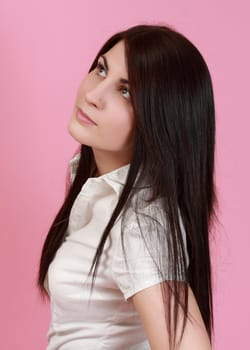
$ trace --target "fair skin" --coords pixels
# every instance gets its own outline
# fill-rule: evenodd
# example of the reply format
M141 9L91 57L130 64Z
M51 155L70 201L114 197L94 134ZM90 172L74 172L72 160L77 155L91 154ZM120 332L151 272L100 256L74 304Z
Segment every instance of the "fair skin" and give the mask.
M109 172L129 163L133 152L134 126L134 118L129 89L124 43L121 41L101 57L99 58L97 67L85 77L81 83L78 91L72 116L69 122L68 129L70 133L78 142L92 147L99 175ZM139 292L132 296L131 299L141 319L147 335L152 350L169 350L167 327L166 326L165 314L160 285L156 285ZM189 300L188 309L191 319L187 323L182 341L178 350L211 350L208 336L205 329L197 303L190 288L189 289ZM91 123L80 117L78 111L79 107L93 122Z
M69 122L68 128L69 132L78 142L92 147L93 152L99 175L109 172L129 163L132 155L133 147L134 119L133 111L131 103L125 57L125 50L124 43L121 41L99 58L97 67L92 71L82 80L77 93L76 100L72 116ZM96 124L88 124L77 117L77 113L78 107L93 120Z
M166 329L165 313L161 289L160 285L155 285L135 294L135 295L131 297L133 303L141 319L147 335L150 344L151 350L169 350L169 338ZM174 349L176 350L211 350L211 345L197 303L190 287L189 286L188 307L189 318L187 322L182 340L179 346ZM181 322L179 322L179 326L177 332L177 340L179 339Z

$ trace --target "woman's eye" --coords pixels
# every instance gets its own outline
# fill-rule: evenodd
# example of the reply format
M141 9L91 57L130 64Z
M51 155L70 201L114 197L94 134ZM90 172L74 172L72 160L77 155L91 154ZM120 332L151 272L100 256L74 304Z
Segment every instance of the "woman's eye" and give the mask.
M130 94L129 89L125 87L121 87L120 90L122 94L125 98L130 98Z
M97 70L97 74L103 77L104 77L106 76L106 72L104 67L101 63L97 63L96 70Z

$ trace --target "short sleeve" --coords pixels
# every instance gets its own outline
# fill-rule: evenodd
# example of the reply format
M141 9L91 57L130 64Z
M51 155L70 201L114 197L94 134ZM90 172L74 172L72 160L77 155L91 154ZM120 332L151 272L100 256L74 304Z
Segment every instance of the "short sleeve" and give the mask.
M126 219L123 231L123 240L121 236L117 240L115 253L113 257L112 271L114 280L123 294L125 299L127 299L136 293L142 290L165 281L174 280L184 280L184 276L173 277L171 264L173 253L169 228L164 215L157 205L149 205L144 216L139 215L140 219L138 223L138 216L132 210ZM186 237L182 222L181 223L182 238L184 245L184 260L185 258L188 266L188 256L186 244Z
M140 236L139 229L136 225L129 227L128 236L125 240L124 244L125 246L125 251L123 251L121 239L119 240L115 256L113 260L112 270L114 278L125 299L127 299L131 296L139 291L163 281L160 277L153 259L150 255L145 244Z
M144 289L160 283L167 280L172 280L171 269L169 265L171 251L171 246L166 227L163 223L159 210L157 214L154 209L154 220L142 220L139 226L134 213L130 213L128 223L124 225L123 244L121 236L117 241L116 251L113 258L112 271L114 280L123 294L125 299L127 299L136 293Z

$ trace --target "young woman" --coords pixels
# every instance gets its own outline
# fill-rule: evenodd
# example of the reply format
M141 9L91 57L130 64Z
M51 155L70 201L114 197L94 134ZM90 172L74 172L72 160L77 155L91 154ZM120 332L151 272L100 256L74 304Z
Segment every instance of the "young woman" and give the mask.
M139 25L118 33L111 37L100 50L91 66L88 74L81 82L68 128L70 133L81 145L80 151L70 162L71 184L64 202L50 229L42 250L38 283L41 291L50 296L52 317L48 337L48 350L103 350L162 349L201 350L211 349L212 320L212 300L209 243L209 234L214 215L215 195L213 178L214 160L215 117L212 85L208 68L201 55L191 42L178 32L165 26Z

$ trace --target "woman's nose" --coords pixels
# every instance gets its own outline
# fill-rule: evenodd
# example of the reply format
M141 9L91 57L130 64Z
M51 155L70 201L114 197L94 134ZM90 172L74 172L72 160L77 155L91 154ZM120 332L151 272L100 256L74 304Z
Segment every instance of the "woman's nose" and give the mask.
M100 82L99 84L91 88L87 91L85 95L86 101L89 104L94 106L99 109L101 109L104 107L105 103L105 88Z

